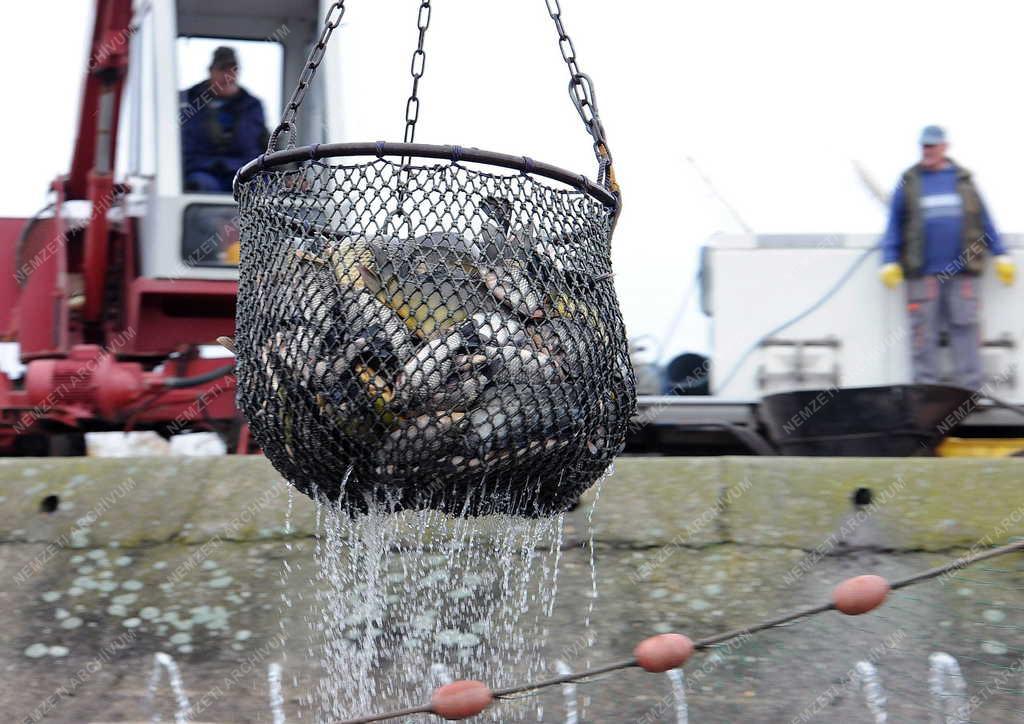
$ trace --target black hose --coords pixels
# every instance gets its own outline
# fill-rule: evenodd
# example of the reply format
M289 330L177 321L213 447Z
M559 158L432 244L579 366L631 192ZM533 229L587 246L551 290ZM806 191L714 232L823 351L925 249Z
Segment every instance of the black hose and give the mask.
M780 454L771 443L753 429L726 421L716 420L707 420L682 423L674 426L683 429L687 428L696 429L706 428L721 429L730 433L739 442L746 447L753 453L760 456L776 456Z
M42 215L55 208L57 202L50 202L30 217L22 229L15 244L15 266L16 272L15 276L19 286L23 287L27 279L27 275L22 275L20 272L24 262L23 256L28 237L34 227L40 220Z
M191 377L177 377L167 378L163 383L165 388L174 389L193 387L207 383L226 375L232 372L235 368L235 364L231 363L208 372Z
M1006 409L1021 415L1024 415L1024 406L1018 405L1001 399L985 393L982 397L989 400L998 407Z

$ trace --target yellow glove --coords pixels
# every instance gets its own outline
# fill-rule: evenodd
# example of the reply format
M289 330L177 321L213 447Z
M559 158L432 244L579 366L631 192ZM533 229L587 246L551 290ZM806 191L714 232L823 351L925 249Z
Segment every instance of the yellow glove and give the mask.
M225 251L225 262L232 265L239 265L240 261L240 245L238 241L234 241Z
M888 263L882 266L879 273L882 282L890 289L897 287L902 282L904 278L901 265L894 262Z
M1014 284L1016 267L1011 257L1007 255L1000 255L995 258L995 265L996 273L999 279L1003 284L1008 286Z

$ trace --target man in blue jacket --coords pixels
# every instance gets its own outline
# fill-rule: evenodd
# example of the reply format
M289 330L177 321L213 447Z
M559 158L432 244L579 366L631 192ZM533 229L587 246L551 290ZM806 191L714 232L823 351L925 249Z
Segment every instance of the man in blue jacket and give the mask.
M907 278L907 297L912 336L912 356L915 384L939 383L938 352L940 332L946 329L954 361L955 383L975 391L983 384L977 287L986 252L994 255L997 275L1005 285L1014 282L1015 268L995 228L969 172L945 156L948 145L944 129L928 125L921 134L922 160L905 172L892 196L888 225L882 242L883 252L882 281L892 289Z
M185 189L191 191L230 192L233 178L238 169L247 162L265 151L268 138L262 103L238 84L238 62L234 49L222 46L215 49L209 71L210 77L181 93L179 120L182 130Z

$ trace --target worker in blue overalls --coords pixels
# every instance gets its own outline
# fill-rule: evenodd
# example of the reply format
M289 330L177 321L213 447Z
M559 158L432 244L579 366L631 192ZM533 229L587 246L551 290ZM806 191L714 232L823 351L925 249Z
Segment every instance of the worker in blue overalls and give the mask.
M268 138L262 103L238 84L239 67L235 51L229 47L222 46L215 49L209 71L209 78L181 92L179 119L182 131L185 189L191 191L230 192L234 175L242 165L265 151Z
M939 383L938 354L940 332L946 329L954 363L954 383L973 390L980 388L984 377L980 354L979 305L977 283L986 253L994 254L997 277L1006 285L1013 284L1016 268L1004 246L969 172L946 156L948 145L944 130L937 126L926 126L920 137L922 153L920 162L904 172L892 196L888 224L882 241L883 257L880 278L891 289L907 279L907 305L911 323L914 383Z

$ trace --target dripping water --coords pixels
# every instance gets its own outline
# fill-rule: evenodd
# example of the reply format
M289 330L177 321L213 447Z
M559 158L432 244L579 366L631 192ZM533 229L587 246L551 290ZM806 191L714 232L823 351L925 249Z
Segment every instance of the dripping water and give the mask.
M688 724L688 706L686 695L684 673L681 669L670 669L666 673L671 683L671 689L675 706L677 724Z
M147 702L151 715L151 722L160 722L160 714L156 710L156 697L163 672L166 671L168 680L175 699L175 724L185 724L190 716L191 706L184 687L179 669L174 659L169 655L163 652L157 652L154 656L153 669L147 686Z
M929 656L929 688L933 699L936 724L967 724L969 709L967 705L966 684L960 667L955 658L945 652L935 652Z
M282 667L278 662L273 662L268 665L268 683L269 699L273 724L285 724L286 719L284 714L283 707L284 702L282 692L281 683Z
M562 686L564 699L565 699L566 715L565 724L578 724L576 684L570 683ZM556 670L559 675L568 675L573 672L568 665L564 662L560 660L556 662Z
M459 519L433 510L395 513L385 504L353 517L329 504L319 505L320 524L315 547L317 590L316 611L308 618L313 629L310 652L322 665L313 696L318 719L326 721L372 713L382 700L403 706L428 700L433 687L447 678L486 680L494 688L542 674L547 666L541 655L547 635L546 619L553 611L556 575L564 521L562 517L534 520L503 516ZM482 717L495 722L524 721L527 717L526 707L493 706Z
M885 724L887 720L887 700L877 670L874 665L866 661L861 661L856 663L854 668L855 676L863 693L866 705L874 720L875 724Z

